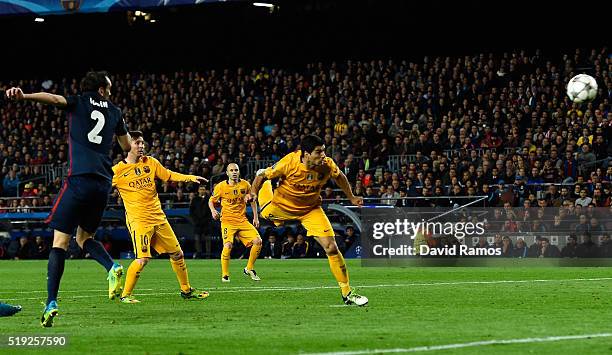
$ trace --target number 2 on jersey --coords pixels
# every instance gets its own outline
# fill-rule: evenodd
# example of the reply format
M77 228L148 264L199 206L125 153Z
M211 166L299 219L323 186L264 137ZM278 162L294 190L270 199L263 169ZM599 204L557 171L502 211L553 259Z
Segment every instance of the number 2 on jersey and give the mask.
M102 138L99 134L103 128L105 123L105 117L100 111L94 110L91 114L91 119L97 121L94 127L87 135L89 141L96 144L100 144L102 142Z

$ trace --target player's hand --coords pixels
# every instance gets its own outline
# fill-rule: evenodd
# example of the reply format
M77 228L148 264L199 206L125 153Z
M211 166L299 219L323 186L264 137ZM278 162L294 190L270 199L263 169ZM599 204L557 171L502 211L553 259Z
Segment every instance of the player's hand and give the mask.
M253 225L255 228L259 228L260 225L259 220L256 214L253 219Z
M354 205L361 207L363 206L363 198L359 196L354 196L350 198L350 202Z
M11 88L5 92L6 96L8 99L17 101L25 99L24 98L24 94L21 88L16 87L12 87L14 88Z
M211 210L212 217L214 220L218 220L220 216L219 212L216 210Z
M194 176L195 180L196 181L192 181L197 183L200 184L208 182L208 179L205 178L200 176Z

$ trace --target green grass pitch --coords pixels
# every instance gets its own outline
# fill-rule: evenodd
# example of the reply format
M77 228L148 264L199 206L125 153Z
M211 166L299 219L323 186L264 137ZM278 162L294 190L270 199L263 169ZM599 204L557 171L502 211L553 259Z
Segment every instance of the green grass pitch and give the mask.
M263 281L255 283L241 274L246 260L231 260L231 284L220 283L220 260L187 260L191 282L196 287L210 291L210 297L202 301L180 299L176 278L167 260L152 260L143 272L134 295L143 302L131 305L108 301L105 274L101 266L90 260L68 261L61 286L59 305L61 310L52 329L42 329L39 322L46 294L46 261L0 261L0 300L24 306L23 311L12 317L0 318L0 336L66 334L70 344L61 348L9 348L0 343L0 353L151 354L289 354L332 352L336 353L392 349L445 354L499 353L574 354L602 354L612 352L612 337L606 337L476 346L433 351L416 347L498 340L606 333L612 332L612 274L609 268L591 268L527 267L518 263L502 267L364 267L356 259L348 262L352 286L370 299L369 307L344 307L326 260L258 260L256 268ZM123 260L126 269L130 261Z

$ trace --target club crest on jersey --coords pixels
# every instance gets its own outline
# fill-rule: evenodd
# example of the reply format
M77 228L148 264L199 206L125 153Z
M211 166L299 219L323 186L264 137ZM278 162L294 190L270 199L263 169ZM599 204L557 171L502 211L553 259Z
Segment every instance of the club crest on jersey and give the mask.
M152 172L151 171L149 166L144 166L143 171L144 169L144 172L148 174L148 173Z
M314 180L313 179L313 175L312 174L308 174L307 176L307 180L310 181Z
M246 193L246 189L242 189L240 190L241 194L245 194Z
M141 169L137 167L136 169L135 167L135 174L138 176L142 174L142 173Z
M238 190L233 190L234 195L238 195Z

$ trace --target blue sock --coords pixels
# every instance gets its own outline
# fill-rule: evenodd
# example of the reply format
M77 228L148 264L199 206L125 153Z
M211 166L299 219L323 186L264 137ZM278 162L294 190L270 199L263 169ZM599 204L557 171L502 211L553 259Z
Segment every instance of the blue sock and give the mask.
M83 250L91 255L90 256L103 266L104 266L107 272L113 267L114 263L112 258L104 248L102 244L98 241L94 240L93 238L89 238L84 242L83 246Z
M66 256L66 252L64 249L60 248L53 247L50 252L48 262L47 285L48 296L47 301L47 305L52 301L56 301L59 289L60 281L64 271L65 260Z

